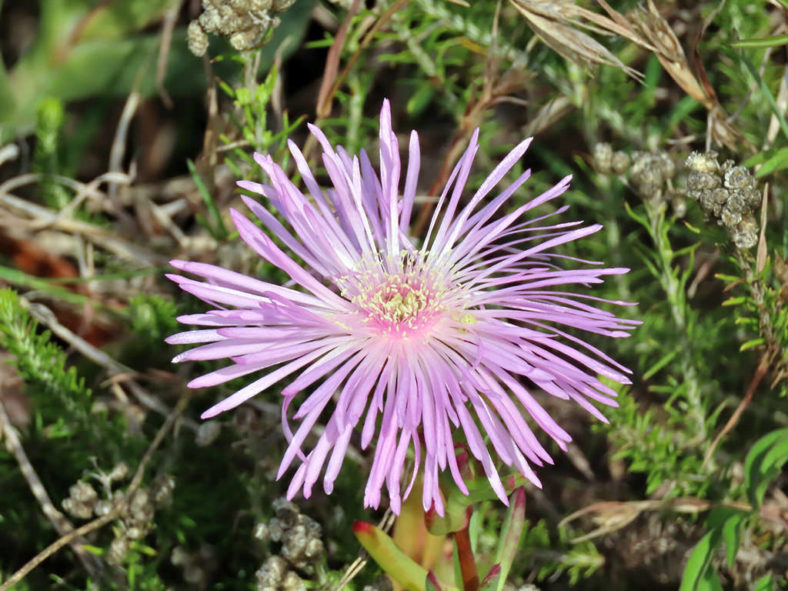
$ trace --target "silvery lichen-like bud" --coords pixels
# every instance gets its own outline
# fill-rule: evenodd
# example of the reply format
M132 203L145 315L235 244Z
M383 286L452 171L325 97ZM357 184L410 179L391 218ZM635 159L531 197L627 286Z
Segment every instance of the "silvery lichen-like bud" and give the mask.
M202 587L205 583L205 573L201 567L193 563L186 566L183 571L183 577L185 582L193 586Z
M267 558L261 567L256 571L255 576L258 583L264 585L276 588L283 582L287 569L287 562L281 556L275 555Z
M730 230L735 229L742 220L742 211L738 208L732 205L730 201L722 208L722 211L720 217L720 223Z
M662 158L658 155L640 152L633 154L633 160L630 172L630 179L636 192L643 198L651 202L660 202L663 197L663 187L666 179L663 175L662 164Z
M659 170L662 177L663 181L668 181L673 178L675 171L675 164L672 158L666 153L660 152L655 160L655 165Z
M191 562L191 557L189 553L181 546L177 546L171 551L170 562L175 566L183 566Z
M198 57L202 57L206 52L209 45L209 40L206 32L198 21L191 21L187 28L187 40L189 52Z
M698 197L700 204L704 211L711 214L715 217L719 217L725 204L727 203L729 196L728 191L720 187L711 191L702 191Z
M296 525L300 514L297 506L283 496L274 500L272 504L276 517L285 528L290 528Z
M598 171L604 174L609 174L611 171L613 155L613 151L611 145L608 143L603 143L601 142L594 145L593 150L593 156L594 164Z
M108 474L110 481L115 481L124 480L128 476L129 470L127 464L124 462L120 462L114 466L112 471Z
M724 186L729 189L737 189L754 188L756 185L754 177L750 173L744 166L731 166L724 174Z
M221 19L218 11L213 8L207 8L198 18L199 24L206 33L213 33L218 32L221 25Z
M687 189L690 195L697 198L701 192L714 190L722 186L722 182L719 176L715 174L701 171L691 171L687 179Z
M684 218L686 214L687 210L687 206L686 199L681 195L674 195L671 200L673 211L677 218Z
M758 226L753 216L749 215L743 219L732 233L732 237L735 245L740 249L749 249L755 246L758 241Z
M703 153L695 151L690 154L685 162L685 166L692 171L707 173L718 173L720 168L717 159L717 153L713 151Z
M99 500L96 504L93 510L95 515L99 517L106 515L112 510L112 502L107 500Z
M269 532L268 526L265 522L260 522L255 525L253 532L253 538L262 542L268 541L270 537Z
M268 526L268 535L272 541L277 542L281 540L285 530L281 523L278 519L274 518L269 521Z
M294 4L295 0L273 0L271 8L273 11L278 13L286 10Z
M611 165L613 172L619 175L622 175L626 172L630 165L630 159L629 155L625 152L621 151L616 151L612 157Z
M282 584L282 591L306 591L306 587L304 583L300 577L293 571L289 571L286 575L284 580Z
M249 12L264 13L272 9L273 5L273 0L250 0Z
M221 432L221 423L218 421L208 421L202 423L198 428L197 433L195 438L195 442L198 447L206 447L215 442Z
M152 485L152 489L153 503L158 506L166 504L171 500L175 485L175 479L170 475L166 474L157 478Z
M305 556L310 559L314 559L319 557L323 555L325 549L322 541L318 538L311 538L307 543L304 552Z
M256 45L261 36L259 30L249 29L248 30L231 34L229 38L229 42L233 48L239 51L250 49Z
M80 519L88 519L92 516L93 506L81 503L69 497L62 502L62 507L70 516Z
M93 505L98 498L98 496L94 488L88 483L83 481L79 481L70 487L69 492L70 496L75 502Z
M114 539L109 548L106 557L107 561L111 564L116 565L121 565L129 549L129 540L126 536L122 535Z

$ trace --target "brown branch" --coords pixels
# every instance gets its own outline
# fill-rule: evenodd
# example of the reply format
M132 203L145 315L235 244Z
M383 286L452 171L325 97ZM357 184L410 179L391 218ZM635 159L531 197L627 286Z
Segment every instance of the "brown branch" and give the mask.
M454 537L457 550L462 578L464 591L477 591L479 588L479 578L473 553L467 523L464 528L454 532Z
M703 466L707 465L716 449L724 437L735 427L744 411L752 400L757 389L768 370L770 365L767 354L764 354L749 385L745 395L725 425L715 438L704 456Z
M134 494L140 486L146 468L154 453L185 408L189 400L188 393L184 393L171 413L159 429L143 457L125 494L117 501L106 515L97 518L62 536L38 554L17 571L0 586L0 591L8 591L38 566L65 546L73 542L78 538L86 535L104 526L122 515L126 510Z

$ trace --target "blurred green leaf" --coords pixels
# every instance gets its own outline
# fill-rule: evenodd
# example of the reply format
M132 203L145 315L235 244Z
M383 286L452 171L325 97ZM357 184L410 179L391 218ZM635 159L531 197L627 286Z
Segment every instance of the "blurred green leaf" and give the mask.
M501 591L508 576L522 537L525 521L525 511L526 503L525 488L520 487L511 496L508 510L500 533L501 537L495 555L494 562L500 567L500 574L496 590Z
M413 591L426 591L426 583L428 579L428 571L404 553L397 547L392 539L376 526L365 522L358 521L353 524L353 530L358 540L380 567L396 581L406 589Z
M788 428L783 428L769 433L757 441L752 447L746 457L744 469L745 477L744 488L750 502L755 510L762 504L767 487L780 473L781 468L788 460Z
M732 46L738 48L759 48L774 47L788 44L788 35L776 35L776 36L754 39L745 39L732 43Z

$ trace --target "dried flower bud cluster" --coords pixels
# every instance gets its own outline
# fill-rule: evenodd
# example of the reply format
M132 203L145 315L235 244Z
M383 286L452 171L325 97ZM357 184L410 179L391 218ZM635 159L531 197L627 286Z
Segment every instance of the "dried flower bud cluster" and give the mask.
M107 553L107 561L112 564L122 564L130 545L130 541L143 538L152 528L152 521L156 507L168 503L174 488L174 480L167 475L156 480L149 489L141 488L135 491L124 512L119 518L120 527ZM106 498L102 499L90 483L80 480L69 488L69 497L62 502L63 509L73 517L84 520L107 515L125 492L112 490L113 484L128 478L128 468L125 463L119 463L108 473L102 472L91 474L102 486Z
M686 202L684 196L675 192L672 185L672 181L676 171L676 166L670 155L664 152L653 153L647 152L634 152L631 157L624 151L614 151L610 145L605 143L597 143L593 149L593 156L595 168L602 174L615 174L623 177L628 173L630 183L635 192L653 207L658 207L665 203L670 202L677 217L683 217L686 213Z
M80 480L69 488L69 497L62 501L62 508L74 518L85 520L90 519L94 514L98 517L107 514L113 504L109 501L100 499L98 494L91 484ZM112 483L124 480L128 475L128 466L122 462L114 466L110 472L106 473L102 472L93 475L102 485L106 492L110 493Z
M755 178L744 166L737 166L730 159L719 165L717 152L692 152L684 163L689 170L687 181L687 191L690 196L698 201L705 213L713 218L728 230L736 246L741 249L752 248L758 241L758 226L753 213L758 208L761 198Z
M279 20L276 14L282 12L291 6L295 0L202 0L203 12L197 19L189 24L187 31L188 48L196 56L204 55L209 45L208 34L216 34L228 37L232 47L239 51L251 49L259 45L268 31L278 26Z
M203 545L195 552L190 552L181 546L176 546L172 551L170 558L170 562L175 566L181 568L184 581L189 585L188 589L204 589L208 586L210 574L215 570L217 564L215 551L213 547L208 545Z
M618 175L622 175L626 172L630 165L630 157L626 152L620 151L613 151L611 144L599 142L593 148L593 157L595 166L599 172L608 175L612 173Z
M305 573L312 573L314 565L325 552L321 537L321 527L316 521L301 513L296 505L284 498L277 498L272 505L276 516L266 523L259 523L255 529L254 535L259 541L281 543L280 554L268 557L256 574L258 591L297 591L305 589L304 583L293 569L297 569Z

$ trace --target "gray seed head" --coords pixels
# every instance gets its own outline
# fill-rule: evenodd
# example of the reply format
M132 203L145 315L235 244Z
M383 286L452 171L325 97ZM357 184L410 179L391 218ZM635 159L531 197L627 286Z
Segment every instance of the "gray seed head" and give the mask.
M229 42L234 49L241 51L253 48L259 42L261 35L261 31L254 29L248 29L248 30L231 34L229 38Z
M170 562L175 566L182 566L187 564L192 561L190 554L181 546L176 546L171 553Z
M657 155L658 157L654 163L660 171L660 172L664 181L672 179L675 173L675 164L672 158L667 153L662 152Z
M687 182L687 188L689 195L697 199L699 197L699 193L706 191L711 191L721 187L722 182L719 176L707 172L693 171L688 175Z
M300 512L297 506L293 503L289 501L284 497L279 497L272 502L272 507L278 520L286 528L294 527L299 520Z
M198 447L206 447L215 442L221 432L221 423L218 421L208 421L201 424L199 427L195 438L195 442Z
M687 206L686 199L681 195L674 195L671 200L671 204L674 212L677 218L684 218L686 214L687 210Z
M716 152L712 151L704 153L695 151L690 154L685 162L685 166L692 171L704 173L718 173L720 168L717 159L718 156Z
M112 470L109 474L110 481L120 481L126 479L129 473L129 468L125 462L120 462L114 466Z
M273 0L271 8L273 12L279 13L284 11L294 4L295 0Z
M732 233L732 237L735 245L740 249L749 249L755 246L758 241L758 226L753 216L749 215L743 219Z
M739 189L754 188L756 185L755 179L745 167L741 166L733 166L724 173L724 186L729 189Z
M165 474L158 478L154 483L152 487L152 494L155 505L160 506L168 503L172 498L175 486L175 481L173 477Z
M92 506L98 498L98 495L93 487L88 483L83 481L79 481L72 485L69 490L70 498L79 503L88 504Z
M199 25L200 25L205 33L217 33L221 24L221 19L217 10L213 8L207 8L198 18Z
M275 588L283 582L287 569L287 562L281 556L275 555L267 558L261 567L257 570L255 574L258 584L273 587Z
M107 560L110 564L117 565L115 566L122 564L129 548L129 539L124 535L121 536L114 539L109 548L107 554Z
M306 591L306 587L304 583L300 577L293 571L289 571L286 575L284 580L282 586L283 591Z
M630 159L629 155L625 152L621 151L616 151L612 157L611 165L613 172L619 175L622 175L626 172L630 165Z
M600 173L609 174L612 166L613 152L612 146L608 143L596 143L593 148L593 158L595 166Z
M80 519L89 519L93 514L93 505L90 505L76 501L73 498L69 497L62 502L63 509L71 516Z
M205 582L205 573L202 568L192 563L186 566L183 571L183 577L185 582L191 584L189 585L202 586Z
M253 538L262 542L264 542L268 540L270 536L268 526L265 522L260 522L254 527L253 532Z
M209 45L208 35L198 21L191 21L187 28L187 42L189 51L194 55L201 58L206 52Z
M737 227L742 220L742 212L735 207L730 207L730 202L723 207L720 217L720 222L727 228L732 231Z
M271 541L278 542L282 539L283 534L285 533L285 529L277 518L274 518L269 521L268 526L268 534Z
M93 510L95 515L99 517L106 515L111 511L112 507L112 502L107 500L99 500L96 504Z
M125 531L127 537L132 540L137 540L142 538L145 534L144 528L137 526L132 526L127 528L126 533Z
M273 0L251 0L249 3L249 12L264 13L272 9L273 5Z

